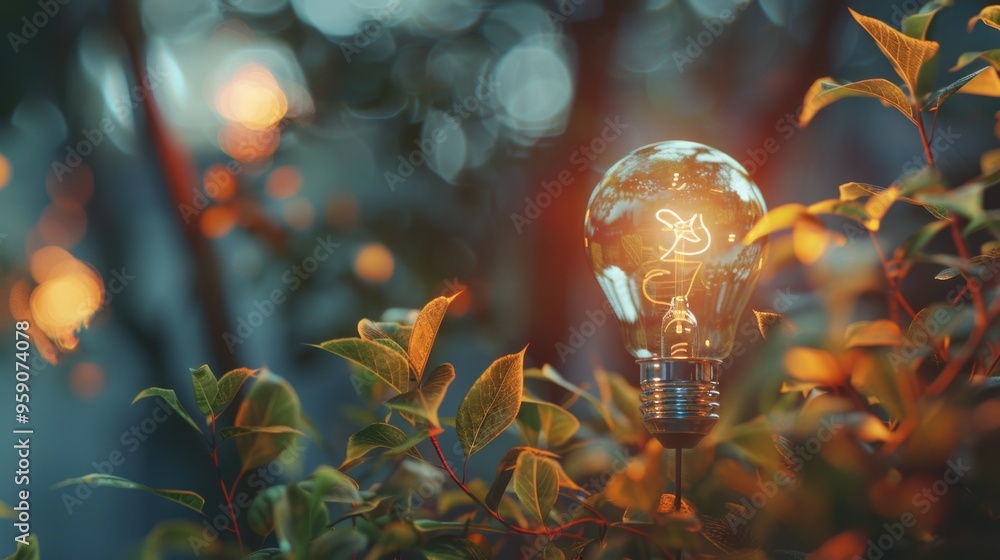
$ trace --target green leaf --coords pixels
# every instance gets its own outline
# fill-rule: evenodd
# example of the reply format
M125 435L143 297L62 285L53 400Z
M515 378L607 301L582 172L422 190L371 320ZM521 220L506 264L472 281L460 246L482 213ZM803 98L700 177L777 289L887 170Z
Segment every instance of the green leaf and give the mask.
M934 17L939 10L946 6L951 6L952 0L944 0L936 1L932 0L924 5L917 13L911 14L905 17L902 22L902 27L903 33L909 37L922 40L926 38L927 32Z
M418 382L419 382L424 371L440 325L450 303L458 294L448 297L437 297L426 305L420 312L414 323L413 329L410 337L408 350L410 358L414 365Z
M237 368L225 374L219 379L217 384L218 390L217 395L212 404L212 409L216 416L220 416L229 406L245 382L257 372L246 368Z
M969 20L968 25L968 30L971 31L977 22L981 21L987 25L996 29L1000 29L1000 5L993 5L983 8L981 12Z
M915 172L906 174L898 180L900 187L901 195L907 197L916 195L918 193L930 190L939 190L945 188L945 182L938 169L926 165Z
M273 515L274 521L274 530L280 548L287 559L304 560L313 539L324 532L329 521L329 515L326 506L319 502L313 500L309 493L294 483L288 485L284 494L274 505Z
M548 542L537 557L541 560L567 560L562 550L552 542Z
M568 560L576 560L582 557L583 553L587 546L597 541L594 539L587 539L585 540L579 541L560 547L564 557Z
M385 496L374 496L359 504L349 510L340 517L331 523L331 526L335 526L344 520L354 517L357 517L373 511L390 498Z
M983 204L983 192L987 185L980 182L975 182L941 193L921 193L916 197L922 202L943 208L975 221L984 217Z
M831 77L824 77L815 81L806 93L799 121L799 127L805 127L820 110L843 98L861 96L879 99L883 104L894 107L916 125L916 121L913 110L906 95L899 86L881 78L869 79L851 83L839 82Z
M201 428L196 424L186 411L179 401L174 390L152 387L142 391L132 400L132 405L142 399L154 397L159 397L171 407L184 420L198 431L201 432Z
M17 517L17 513L11 508L6 504L0 501L0 518L7 519L14 519Z
M850 382L860 393L882 405L893 422L899 422L902 418L915 409L916 397L915 383L911 372L906 368L915 365L904 359L905 366L896 371L892 361L900 357L897 351L886 353L883 349L871 351L857 349L851 351L844 357L845 369L850 372Z
M256 551L243 558L243 560L284 560L285 557L281 550L276 548L269 548Z
M955 81L952 83L932 93L924 104L923 109L929 112L937 111L942 104L951 96L955 94L984 71L989 69L989 67L984 67Z
M437 497L435 511L436 518L449 518L445 516L457 508L466 507L473 510L477 508L478 504L463 489L453 488L442 490ZM489 487L483 479L474 478L467 483L467 487L474 496L485 496L489 491Z
M404 441L383 453L387 456L392 457L404 454L412 455L410 451L416 451L415 446L428 438L431 434L428 429L422 429L410 436Z
M14 554L9 556L4 560L40 560L40 551L37 536L33 534L28 537L28 545L17 544Z
M293 388L283 378L265 369L240 405L234 424L235 427L265 427L280 426L298 429L303 424L299 399ZM282 456L288 448L294 445L300 436L290 432L285 431L277 433L260 432L245 435L236 439L237 449L243 464L243 470L248 471L266 464Z
M198 554L206 554L209 558L220 554L222 550L222 544L219 540L205 538L204 527L198 523L187 521L171 521L160 522L147 536L142 546L139 556L140 560L161 560L165 557L173 558L172 554L190 553L193 547L197 547Z
M256 533L260 535L269 535L274 529L274 510L277 503L284 497L286 490L286 485L275 485L267 488L256 495L253 500L247 513L247 518L250 528Z
M870 197L859 213L852 215L843 212L839 214L862 222L869 230L878 231L882 219L891 207L897 200L922 207L938 219L948 219L947 211L943 209L914 198L902 196L903 189L893 185L888 188L884 188L864 183L851 182L839 185L841 200L847 202L854 202L866 196ZM912 182L902 188L919 189Z
M935 275L934 279L940 281L949 280L958 276L961 274L961 270L956 267L950 267L943 270L936 275Z
M375 423L366 427L349 437L347 447L347 455L339 470L343 471L355 466L371 450L377 448L384 448L393 449L408 440L406 434L398 428L386 423ZM421 455L414 447L405 452L414 458L422 459Z
M949 304L941 303L935 303L919 311L909 325L906 337L915 347L919 341L928 341L917 348L928 354L932 349L933 343L943 340L949 336L965 322L970 321L972 313L968 305L961 309L957 309ZM933 340L926 340L928 331L933 335Z
M383 338L372 341L386 347L405 358L412 370L413 366L405 349L394 340L390 338Z
M495 361L473 385L459 406L456 418L456 431L465 455L469 457L486 446L504 431L515 421L521 402L523 391L523 361L526 348L518 353L505 356Z
M545 521L558 496L559 484L559 466L553 459L536 455L532 453L523 453L518 456L513 476L513 487L521 505L528 517L538 525L545 527Z
M905 82L914 96L918 97L924 93L917 88L921 71L925 64L936 56L939 49L939 44L935 42L916 39L903 34L877 19L862 15L850 9L849 10L855 19L875 41L880 49L892 64L897 73Z
M646 439L647 433L642 422L640 410L641 398L638 390L619 374L598 369L595 373L595 378L601 395L601 399L610 417L614 420L613 433L616 438L622 442L640 443Z
M559 459L559 455L544 450L523 446L519 446L511 449L506 452L502 458L498 466L495 479L488 492L484 501L492 510L496 511L499 505L513 475L514 469L520 456L525 453L533 454L543 457L554 459Z
M363 553L369 544L369 539L362 531L347 527L331 531L327 531L315 539L310 549L309 560L352 560L363 557Z
M201 412L207 416L214 416L212 406L218 395L218 383L214 374L206 364L196 369L192 369L191 374L197 407Z
M604 412L600 402L593 394L570 382L562 376L550 364L546 364L541 368L529 368L524 371L524 375L526 379L538 379L548 381L588 402L593 408L597 412L603 416Z
M539 447L558 447L569 441L579 428L581 422L571 413L555 404L524 397L517 418L518 423L528 445Z
M364 499L359 492L359 486L357 482L342 472L326 465L321 465L313 473L301 486L306 489L312 494L315 503L324 502L352 504L362 503Z
M896 249L895 258L898 262L908 260L917 254L941 231L949 225L948 221L938 220L927 224L921 228Z
M299 430L288 426L236 426L224 428L218 431L219 437L224 440L242 436L257 434L296 434L304 437L305 434Z
M349 338L328 341L321 344L317 347L347 359L367 369L400 393L406 393L409 387L409 377L410 368L409 361L397 352L392 350L384 344L375 341L358 338Z
M978 59L984 60L995 68L1000 69L1000 49L992 49L985 51L976 51L963 53L958 59L955 66L950 69L953 72L961 69Z
M201 512L205 501L201 496L193 492L181 490L155 489L117 476L92 473L82 477L63 480L52 487L54 489L68 486L84 484L93 487L103 487L125 489L141 490L161 497L189 508L196 511Z
M446 390L455 377L454 367L450 364L442 364L436 368L424 378L419 388L397 396L386 402L386 406L401 413L407 420L413 423L415 418L420 418L427 421L432 427L440 427L440 421L438 417L438 410L445 396Z
M390 339L394 341L402 348L408 348L413 327L396 323L386 322L374 322L367 319L362 319L358 325L358 331L361 338L368 340Z
M422 539L420 533L412 522L406 521L395 521L389 523L381 528L381 534L374 552L371 556L373 558L386 557L386 553L404 551L415 550Z
M473 542L467 539L455 536L447 535L434 538L428 541L421 551L428 560L489 560L490 557L477 545Z

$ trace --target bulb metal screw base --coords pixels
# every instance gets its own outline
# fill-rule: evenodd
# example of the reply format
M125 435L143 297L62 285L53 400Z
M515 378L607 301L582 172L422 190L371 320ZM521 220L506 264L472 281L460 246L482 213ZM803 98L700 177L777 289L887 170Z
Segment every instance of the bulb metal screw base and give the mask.
M649 432L666 448L693 448L711 431L718 420L718 364L714 361L686 359L679 360L665 359L638 360L640 368L640 386L642 403L640 407L643 422Z

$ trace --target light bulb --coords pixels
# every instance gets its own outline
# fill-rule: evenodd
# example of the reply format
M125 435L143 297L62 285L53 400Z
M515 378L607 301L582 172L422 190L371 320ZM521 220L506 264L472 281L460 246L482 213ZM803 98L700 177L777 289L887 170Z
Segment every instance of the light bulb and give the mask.
M766 254L766 238L745 245L744 237L767 210L762 195L743 167L729 156L711 147L691 142L669 141L638 148L611 167L592 193L585 219L585 243L594 273L619 322L626 347L640 365L641 412L645 427L667 448L695 447L718 421L718 380L721 362L731 353L739 319L758 280Z

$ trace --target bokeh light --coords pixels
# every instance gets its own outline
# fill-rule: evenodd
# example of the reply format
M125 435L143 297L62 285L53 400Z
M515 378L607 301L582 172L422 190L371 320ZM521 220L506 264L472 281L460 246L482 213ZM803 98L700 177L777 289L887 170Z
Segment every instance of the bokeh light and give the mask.
M87 226L87 219L86 214L82 207L70 198L60 198L53 201L43 212L38 223L38 229L41 239L44 243L58 245L69 248L74 246L82 240L86 232Z
M229 121L238 123L251 130L258 131L273 127L284 117L288 110L288 100L272 73L264 66L257 64L247 64L238 70L227 84L223 86L216 95L215 102L216 110Z
M214 164L207 169L203 178L203 187L206 194L211 198L220 202L225 202L230 200L236 195L237 187L236 178L226 165L220 164Z
M269 174L265 185L267 194L274 199L284 199L289 198L298 193L302 185L302 175L298 168L289 165L276 168Z
M539 40L516 47L503 56L496 68L497 98L504 111L505 124L529 136L547 136L561 131L569 110L573 95L573 80L564 58L555 48L544 41Z
M280 144L280 133L277 129L253 130L237 123L232 123L223 127L219 133L219 146L226 154L242 162L251 163L258 162L271 156Z
M82 362L73 366L69 373L68 381L69 387L74 396L80 399L91 399L97 397L103 392L106 382L106 376L103 368L98 364L91 362Z
M32 255L31 266L33 276L41 280L30 296L30 311L35 324L62 350L70 350L76 347L79 341L76 335L79 330L87 326L94 313L102 306L104 298L104 286L100 275L88 265L57 248L43 248L37 258Z
M330 197L326 206L326 218L327 222L332 228L343 231L352 229L358 224L360 217L360 206L356 197L349 193L340 193Z
M285 220L290 226L301 231L308 228L315 222L316 211L314 205L307 199L300 197L288 201L285 205L282 213Z
M202 233L205 237L212 238L219 238L224 236L231 232L235 226L239 217L239 213L237 209L231 206L213 206L208 208L202 213L199 224Z
M12 169L9 160L2 154L0 154L0 189L3 189L9 183L12 176Z
M376 242L364 244L355 255L354 268L355 273L360 279L377 284L385 283L392 277L395 266L395 262L392 252L383 244Z

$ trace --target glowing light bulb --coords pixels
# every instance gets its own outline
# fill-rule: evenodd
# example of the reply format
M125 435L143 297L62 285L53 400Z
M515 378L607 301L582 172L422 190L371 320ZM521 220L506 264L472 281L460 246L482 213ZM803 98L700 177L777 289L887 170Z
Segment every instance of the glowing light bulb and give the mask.
M761 193L740 164L722 152L694 142L670 141L639 148L612 166L592 193L585 220L585 242L595 275L617 317L627 348L640 365L641 409L645 426L666 448L694 447L717 422L719 365L731 352L739 319L758 280L766 254L766 238L747 245L742 239L767 210Z

